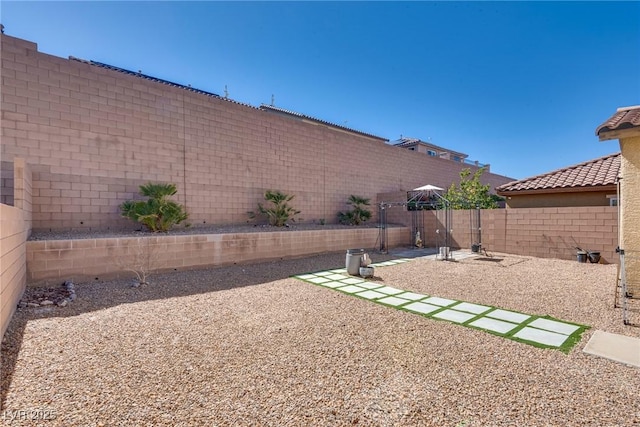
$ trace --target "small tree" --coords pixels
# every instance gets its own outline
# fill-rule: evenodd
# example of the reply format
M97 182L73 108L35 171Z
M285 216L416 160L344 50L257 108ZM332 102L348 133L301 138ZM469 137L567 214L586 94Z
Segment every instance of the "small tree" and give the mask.
M130 241L126 253L114 255L113 259L118 267L125 271L129 271L135 274L137 281L133 286L136 287L149 284L148 277L152 271L160 267L158 260L157 246L152 246L149 238L139 238L134 241Z
M187 219L188 215L183 206L169 199L169 197L175 195L177 191L175 184L147 183L139 187L141 195L148 197L147 201L127 201L121 204L120 207L122 216L143 224L152 232L166 232L172 227Z
M494 209L498 207L495 195L490 194L490 185L481 183L480 178L486 168L480 168L472 175L469 167L460 172L460 182L458 186L453 182L449 188L443 196L449 201L452 209L472 209L476 208L487 209Z
M290 206L289 202L296 196L288 195L277 190L267 190L264 196L265 201L270 202L272 206L264 206L260 203L258 203L259 212L267 216L270 225L281 227L285 225L293 216L298 214L301 212Z
M339 222L348 225L359 225L371 218L372 214L366 207L370 205L370 199L354 195L350 195L346 203L352 207L351 211L343 212L339 212L338 215Z

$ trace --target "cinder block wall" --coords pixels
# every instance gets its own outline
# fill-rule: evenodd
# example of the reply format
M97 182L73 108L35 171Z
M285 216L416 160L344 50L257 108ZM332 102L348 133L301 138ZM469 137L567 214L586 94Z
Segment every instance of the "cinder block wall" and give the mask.
M481 241L482 246L490 251L547 258L576 259L577 247L591 251L600 251L603 262L612 263L620 262L615 250L618 244L618 213L616 207L603 206L599 207L533 208L480 210ZM451 247L456 248L470 249L472 244L471 217L476 211L454 210L451 214ZM441 246L443 237L435 231L439 229L441 234L445 228L443 211L423 211L424 219L424 233L423 240L426 246ZM389 221L410 226L412 213L401 207L390 209ZM395 201L394 194L382 194L377 197ZM408 236L403 245L411 245L413 241Z
M487 250L513 254L533 256L545 258L576 259L576 247L591 251L600 251L603 262L618 263L618 257L615 251L617 244L617 208L606 206L601 207L539 208L504 209L500 210L481 210L482 244ZM453 211L453 238L455 246L469 249L471 244L471 235L468 211Z
M70 279L74 280L97 277L101 278L127 275L133 277L131 270L144 269L148 271L183 269L296 257L345 250L349 248L374 248L378 237L378 228L353 228L345 229L226 234L164 236L135 238L31 241L27 242L27 266L29 283L35 285L57 283ZM389 247L398 246L406 237L408 230L402 227L389 228Z
M26 265L26 241L30 232L30 200L31 176L28 166L20 159L15 166L16 199L17 207L0 204L0 339L4 334L18 302L24 292L27 274Z
M306 221L324 219L329 223L336 221L337 212L346 208L345 202L350 193L374 199L379 192L406 190L428 183L444 187L459 179L459 172L465 165L386 145L383 141L268 112L230 100L198 93L77 61L60 58L38 52L34 43L2 34L2 154L4 161L23 156L33 167L33 228L38 229L130 228L135 226L119 216L118 204L137 196L138 186L148 181L171 182L178 185L177 199L186 205L194 227L206 223L241 223L247 221L247 211L255 210L266 189L278 189L296 196L292 204L303 212L298 216ZM484 174L484 179L494 187L511 180L500 175Z

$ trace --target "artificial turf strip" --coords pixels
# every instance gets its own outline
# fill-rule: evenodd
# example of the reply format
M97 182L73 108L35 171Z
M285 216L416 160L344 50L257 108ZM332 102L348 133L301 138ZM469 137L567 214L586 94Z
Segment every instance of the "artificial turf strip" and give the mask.
M487 332L491 334L538 347L557 349L567 354L580 341L582 334L590 327L565 321L546 316L538 316L505 310L492 306L471 303L415 293L365 280L357 277L348 276L345 269L337 269L299 275L293 277L315 285L331 289L369 301L436 320L445 321ZM375 264L373 266L381 267L409 261L407 258Z

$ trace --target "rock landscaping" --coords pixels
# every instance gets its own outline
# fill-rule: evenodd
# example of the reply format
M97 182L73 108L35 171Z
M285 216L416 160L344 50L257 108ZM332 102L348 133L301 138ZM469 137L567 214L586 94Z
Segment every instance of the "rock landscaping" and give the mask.
M149 286L132 288L129 279L76 283L77 300L63 309L17 310L2 343L1 397L3 411L37 408L53 412L56 416L46 426L124 425L313 426L357 425L370 426L631 426L640 424L640 377L638 369L582 352L595 329L639 337L640 330L622 324L621 310L612 308L616 266L495 254L493 263L471 258L455 262L420 259L376 269L374 283L418 294L475 304L592 326L567 354L556 349L544 349L472 328L385 305L291 277L307 273L344 268L345 252L291 260L153 275ZM370 252L374 263L388 260L384 256Z

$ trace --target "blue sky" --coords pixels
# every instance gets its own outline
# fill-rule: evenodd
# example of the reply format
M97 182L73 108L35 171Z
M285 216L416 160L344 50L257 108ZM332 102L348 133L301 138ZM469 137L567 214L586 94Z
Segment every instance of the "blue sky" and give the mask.
M519 179L543 173L618 151L618 141L599 142L593 131L619 107L640 104L640 2L87 2L16 2L0 1L0 18L6 34L36 42L42 52L63 57L73 56L103 62L223 95L226 87L230 98L256 106L271 103L272 94L277 106L394 140L403 134L469 154L470 159L491 164L492 172Z

